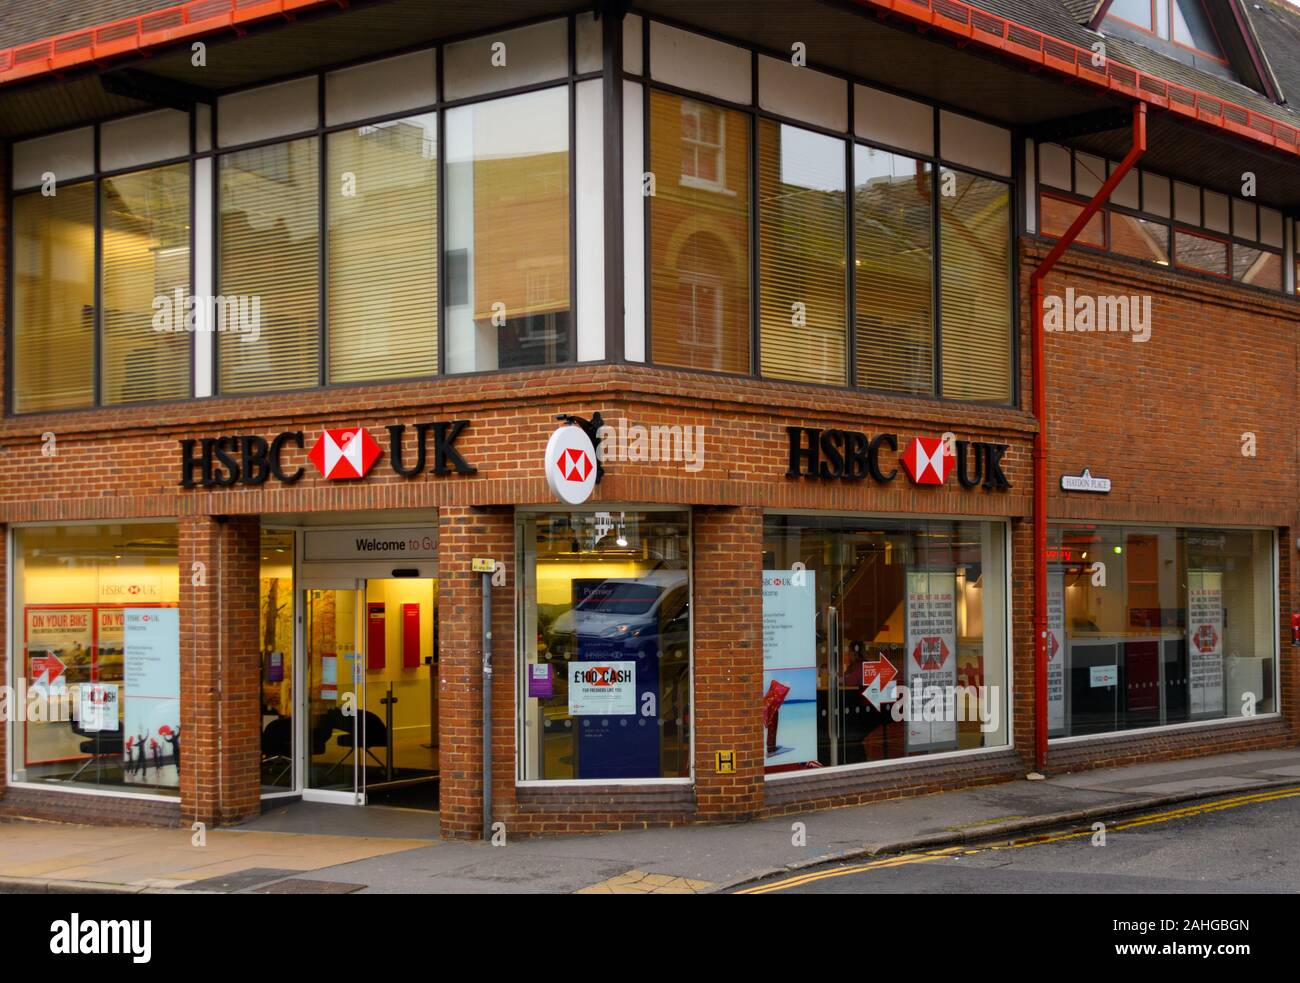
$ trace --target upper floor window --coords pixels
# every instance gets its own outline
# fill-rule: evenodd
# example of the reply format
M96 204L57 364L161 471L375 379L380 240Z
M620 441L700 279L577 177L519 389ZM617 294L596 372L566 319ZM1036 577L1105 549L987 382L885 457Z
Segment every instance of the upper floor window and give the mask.
M1197 52L1221 62L1226 62L1223 47L1203 0L1113 0L1106 17L1106 23L1122 22L1174 45Z

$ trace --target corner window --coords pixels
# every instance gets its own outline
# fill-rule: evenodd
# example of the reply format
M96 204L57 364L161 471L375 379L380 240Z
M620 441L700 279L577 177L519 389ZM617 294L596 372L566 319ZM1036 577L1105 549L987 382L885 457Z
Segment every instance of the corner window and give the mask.
M1002 523L773 515L765 519L763 593L764 676L762 680L766 773L770 775L1008 744L1006 528Z
M1053 737L1103 733L1194 721L1256 716L1277 711L1277 590L1274 575L1274 534L1270 531L1076 525L1053 527L1050 533L1048 606L1051 658L1049 665L1049 731Z
M610 780L690 777L690 519L688 511L557 512L523 517L520 522L523 584L519 648L520 778L526 780Z
M179 591L176 527L173 523L23 527L14 530L13 677L17 690L26 691L9 715L14 781L37 783L55 788L92 787L175 795L179 793L179 763L185 738L180 718Z

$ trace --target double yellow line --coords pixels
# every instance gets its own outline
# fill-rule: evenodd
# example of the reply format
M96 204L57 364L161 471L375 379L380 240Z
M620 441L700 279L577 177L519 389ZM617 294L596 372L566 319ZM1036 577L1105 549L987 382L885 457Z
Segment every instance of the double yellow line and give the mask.
M735 892L739 894L765 894L777 892L832 878L980 853L990 850L1017 849L1094 835L1093 829L1089 828L1054 834L1046 834L975 848L953 847L903 854L867 863L806 873L781 880L760 884ZM1107 825L1107 832L1116 832L1271 801L1300 797L1300 788L1288 787L1209 801L1147 814Z

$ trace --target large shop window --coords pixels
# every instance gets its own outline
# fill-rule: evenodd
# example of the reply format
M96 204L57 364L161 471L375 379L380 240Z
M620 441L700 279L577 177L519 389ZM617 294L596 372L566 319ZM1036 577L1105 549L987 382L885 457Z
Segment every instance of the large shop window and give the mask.
M14 780L58 787L112 787L120 790L175 795L179 789L178 771L184 738L180 718L179 593L176 526L172 524L122 524L17 528L14 532L14 602L12 624L12 676L16 689L10 728Z
M525 780L687 778L690 774L690 520L687 511L554 513L528 516L521 520L523 599L520 646L520 777Z
M738 373L750 373L750 118L742 113L665 92L650 93L650 162L656 185L650 204L651 304L651 339L654 362L664 365Z
M1186 722L1247 716L1276 712L1277 593L1274 575L1274 536L1271 531L1077 525L1052 528L1050 538L1048 600L1051 660L1049 664L1049 734L1060 737L1110 732Z
M447 167L446 284L448 371L457 372L553 364L569 360L572 317L569 232L570 208L568 89L560 87L452 109L446 113Z
M994 522L773 515L765 520L763 584L764 678L762 684L767 774L880 761L924 754L1002 746L1008 743L1006 544L1005 524Z

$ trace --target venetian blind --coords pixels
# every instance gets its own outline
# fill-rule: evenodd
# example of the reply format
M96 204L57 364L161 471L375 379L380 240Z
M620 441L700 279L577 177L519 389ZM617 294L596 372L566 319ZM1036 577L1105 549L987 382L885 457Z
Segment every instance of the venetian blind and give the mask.
M104 179L101 184L102 255L102 401L111 404L145 400L178 399L189 395L192 333L187 323L190 276L190 164L177 164Z
M846 383L846 306L845 141L764 119L758 126L760 299L762 375L769 377L841 385Z
M656 184L650 203L650 252L652 360L658 364L740 373L750 372L750 309L749 118L744 114L666 92L652 91L650 98L650 168Z
M933 172L928 162L859 145L855 149L855 381L858 386L879 390L930 394L934 389L933 240Z
M221 391L230 392L300 388L319 384L319 193L318 148L316 137L264 146L221 156L220 171L220 293L224 301L214 313L218 335Z
M940 199L942 395L949 399L1009 402L1011 395L1011 322L1010 198L1007 184L945 168L940 175Z
M427 115L332 133L327 139L328 176L326 186L327 229L328 378L332 383L435 374L438 368L437 147L436 114Z
M94 398L94 182L58 186L57 194L47 197L37 192L14 197L14 276L13 405L16 413L90 406Z

